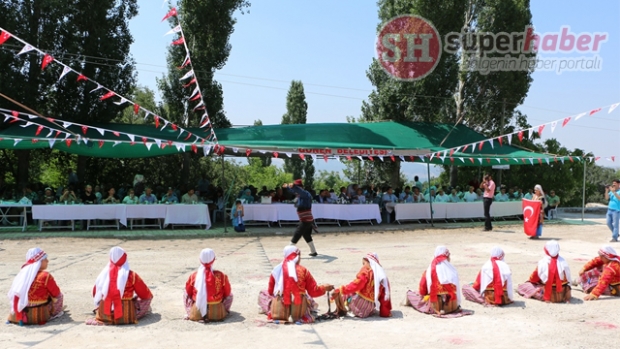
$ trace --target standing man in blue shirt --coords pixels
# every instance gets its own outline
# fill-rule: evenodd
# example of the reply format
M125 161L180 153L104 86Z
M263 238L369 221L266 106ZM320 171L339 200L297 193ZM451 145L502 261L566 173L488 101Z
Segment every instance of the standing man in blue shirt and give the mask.
M302 236L309 246L311 251L310 256L314 257L318 255L315 248L312 237L312 232L314 228L314 219L312 213L312 196L308 191L304 190L301 178L294 181L293 186L289 188L294 194L298 196L297 204L297 213L300 221L291 240L291 245L296 245Z
M612 185L605 188L605 199L609 200L607 216L607 224L609 228L612 232L612 238L610 242L618 242L619 233L620 213L620 179L614 179Z

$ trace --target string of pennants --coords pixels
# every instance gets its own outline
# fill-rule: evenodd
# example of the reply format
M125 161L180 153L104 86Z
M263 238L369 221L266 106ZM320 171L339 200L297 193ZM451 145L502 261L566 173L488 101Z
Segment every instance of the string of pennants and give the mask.
M106 143L110 143L114 147L120 144L127 143L133 146L139 141L150 151L152 146L155 144L157 148L164 149L168 146L177 148L177 151L182 152L189 146L194 153L198 153L198 147L202 148L204 156L208 156L212 149L215 154L219 155L223 154L225 148L217 144L207 143L204 139L199 144L197 140L190 142L191 135L188 131L188 135L182 140L176 141L167 140L108 129L103 127L97 127L84 124L46 117L0 108L0 115L4 116L3 122L11 124L16 123L20 123L19 127L26 128L32 127L35 135L26 138L8 137L3 138L14 142L14 147L24 140L29 140L33 143L37 143L40 141L47 141L52 149L57 143L64 142L68 148L74 143L79 146L82 141L86 146L90 143L97 144L101 149ZM106 139L91 136L87 137L89 129L95 131L103 137L106 133L116 136L114 140ZM58 125L61 129L57 128L36 121L41 118L54 125ZM79 130L74 132L69 129L73 126ZM181 137L180 133L177 137L177 140ZM4 139L0 137L0 142Z
M552 134L554 132L559 123L563 129L569 122L578 120L584 116L588 115L590 117L600 112L604 109L608 108L608 114L614 111L620 104L620 103L614 103L614 104L593 109L587 112L584 112L548 122L526 129L519 130L511 133L501 135L496 137L492 137L484 140L462 145L437 152L426 154L426 156L435 157L452 157L456 153L465 153L469 150L472 154L477 151L481 151L486 142L494 149L496 141L502 147L505 138L510 146L511 145L513 136L517 136L519 142L522 142L527 131L527 139L532 139L532 138L536 132L540 137L547 126L549 126ZM610 161L615 161L615 156L607 157Z
M55 58L51 55L32 45L1 27L0 28L0 45L4 44L8 40L12 38L24 45L20 51L16 56L33 51L43 56L41 65L41 69L44 70L53 63L60 65L62 67L62 71L58 80L59 81L71 74L76 75L76 82L91 82L97 86L89 92L92 93L99 91L105 92L98 99L102 101L115 99L119 100L113 103L120 106L127 103L133 106L134 115L139 115L140 111L144 113L144 121L152 117L156 128L162 131L169 126L172 130L179 132L179 136L186 134L188 139L194 138L195 141L213 143L217 143L217 139L211 123L202 122L201 128L210 127L210 135L206 138L201 137L186 130L175 123L166 119L147 109L141 106L137 103L125 97L102 85L96 81L73 69Z
M187 45L187 41L184 35L183 29L179 18L177 9L173 6L163 18L162 22L169 19L176 18L176 26L164 35L179 34L178 38L172 42L172 46L183 45L185 52L185 57L183 63L177 68L180 70L190 68L179 80L188 82L183 85L184 88L190 88L195 85L195 86L188 98L188 102L198 102L192 109L194 112L201 113L200 127L211 127L213 139L217 144L217 136L213 130L200 87L192 62L189 49Z

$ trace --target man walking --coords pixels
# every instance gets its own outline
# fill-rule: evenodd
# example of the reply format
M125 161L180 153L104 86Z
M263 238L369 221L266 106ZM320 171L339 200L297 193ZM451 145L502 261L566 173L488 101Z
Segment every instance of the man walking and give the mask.
M614 179L612 185L605 188L605 199L609 200L607 216L606 215L608 228L612 231L612 238L610 242L618 242L619 233L620 213L620 179Z
M300 221L292 238L291 245L296 245L302 236L310 248L311 253L309 255L313 257L318 255L315 248L312 237L312 233L314 225L314 221L312 213L312 197L310 193L303 189L302 179L298 179L294 181L293 186L289 188L294 194L298 195L297 208L297 213Z
M494 199L495 191L496 186L492 178L491 174L486 174L483 179L483 181L479 187L484 190L483 197L483 201L485 221L485 226L484 231L492 231L492 226L490 212L490 208L492 203Z

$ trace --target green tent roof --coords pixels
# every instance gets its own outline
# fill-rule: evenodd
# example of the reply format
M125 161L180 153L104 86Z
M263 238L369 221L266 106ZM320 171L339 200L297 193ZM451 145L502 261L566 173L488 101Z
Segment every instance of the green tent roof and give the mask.
M250 156L265 156L280 157L305 155L328 156L375 158L423 162L428 162L430 157L420 158L425 154L433 154L430 162L434 164L453 164L463 166L488 166L502 164L533 164L565 159L546 154L535 153L505 143L501 145L495 140L492 146L485 136L463 125L456 126L448 124L385 121L373 123L335 123L274 125L221 129L215 130L219 144L225 147L225 154L245 157L249 148ZM61 126L62 122L51 123L46 119L38 118L31 121L21 119L13 124L4 124L0 129L0 149L33 149L50 147L73 154L97 157L132 158L149 157L174 154L184 151L192 151L203 154L211 151L211 147L201 140L210 136L210 130L197 128L173 130L169 127L157 129L154 125L92 124L85 130L79 125ZM473 153L471 144L463 153L463 145L477 143ZM450 154L449 148L461 147L460 151ZM65 131L70 131L70 144L65 139ZM39 127L44 127L36 136ZM57 131L64 132L57 136Z

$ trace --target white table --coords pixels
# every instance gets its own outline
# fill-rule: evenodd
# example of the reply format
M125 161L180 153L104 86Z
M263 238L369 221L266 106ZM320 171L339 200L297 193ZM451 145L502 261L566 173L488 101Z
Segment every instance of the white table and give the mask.
M22 204L15 202L5 202L3 201L0 205L0 229L8 229L16 227L18 225L13 225L12 222L8 218L12 217L16 218L20 218L21 222L22 232L26 230L27 224L27 209L33 206L26 204ZM10 214L10 209L15 209L20 213L16 214Z
M479 219L484 218L483 202L477 202L469 203L464 202L460 203L433 203L433 218L442 220L445 219ZM413 204L396 204L394 207L397 222L408 220L429 220L431 217L429 203L417 203ZM491 206L491 211L490 213L492 217L505 217L522 215L522 206L521 201L512 201L508 202L494 202Z
M162 228L161 221L166 218L167 210L168 205L154 204L145 205L147 204L133 204L131 205L126 205L126 214L129 221L129 226L132 231L134 227L144 228L145 227L155 227ZM145 219L152 219L157 220L157 224L151 224L145 223ZM141 224L135 224L135 220L141 220Z
M358 221L370 221L374 219L381 223L381 217L378 204L352 204L348 205L328 204L312 204L312 211L315 219L330 219L349 222ZM280 222L283 221L299 221L295 206L291 204L275 204L252 204L244 205L244 221Z
M207 230L211 228L211 223L207 205L201 204L192 205L180 204L175 204L171 205L166 205L166 213L164 222L164 226L170 225L205 225Z
M113 204L109 205L34 205L32 209L33 215L33 219L39 220L39 230L43 230L43 221L50 221L63 220L67 221L82 220L87 220L87 231L92 227L115 227L119 229L119 223L125 226L127 225L126 210L126 205L118 205ZM97 224L91 224L92 220L116 221L115 225Z

